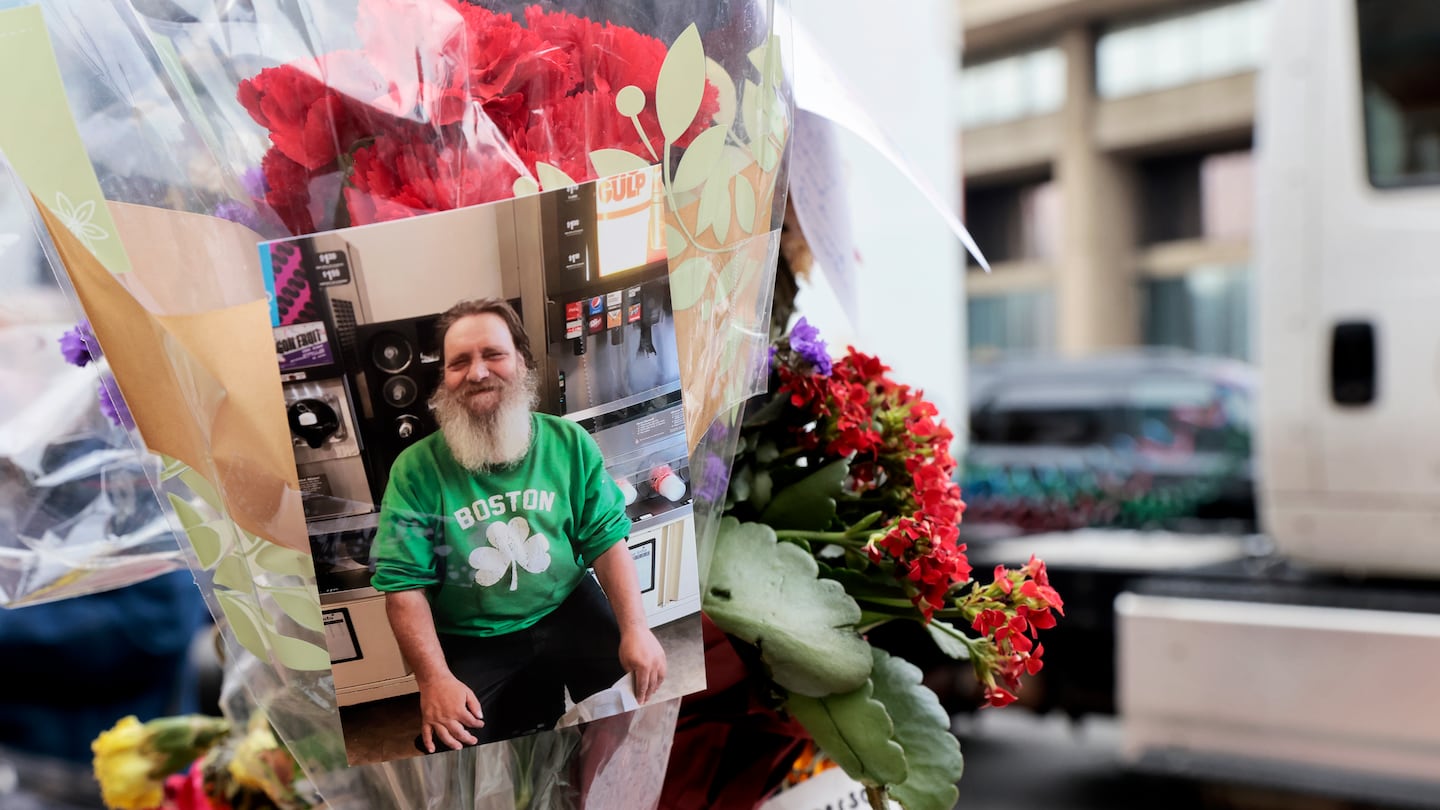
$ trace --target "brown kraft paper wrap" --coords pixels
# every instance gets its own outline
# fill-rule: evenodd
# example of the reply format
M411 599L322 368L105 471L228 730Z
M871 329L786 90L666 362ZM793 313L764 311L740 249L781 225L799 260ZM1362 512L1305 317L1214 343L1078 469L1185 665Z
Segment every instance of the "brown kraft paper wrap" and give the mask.
M218 218L110 202L120 236L134 268L122 278L111 274L39 200L35 201L148 450L183 461L214 485L233 521L249 533L309 555L309 548L273 346L255 246L260 238L250 230Z

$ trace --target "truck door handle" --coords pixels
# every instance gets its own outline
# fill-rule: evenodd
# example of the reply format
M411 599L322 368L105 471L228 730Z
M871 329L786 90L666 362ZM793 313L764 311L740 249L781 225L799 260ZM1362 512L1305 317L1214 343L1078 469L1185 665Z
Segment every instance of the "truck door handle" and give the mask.
M1335 324L1332 334L1330 371L1331 393L1333 401L1339 406L1360 406L1372 404L1377 397L1377 372L1375 331L1372 323L1364 321L1350 321Z

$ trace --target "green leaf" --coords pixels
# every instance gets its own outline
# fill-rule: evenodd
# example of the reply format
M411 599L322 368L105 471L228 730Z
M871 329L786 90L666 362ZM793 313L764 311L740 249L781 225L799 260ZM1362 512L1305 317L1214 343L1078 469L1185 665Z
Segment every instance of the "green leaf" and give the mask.
M257 611L248 603L247 598L234 591L215 591L217 598L228 623L238 642L247 650L262 660L266 659L268 652L260 629L263 625L258 619Z
M208 570L214 566L220 557L223 547L219 533L207 525L205 520L193 506L174 493L167 493L168 498L192 546L203 569Z
M753 152L753 146L763 133L759 131L760 110L762 109L761 90L758 84L747 79L744 83L744 93L740 105L741 117L745 132L745 143L751 146Z
M776 62L778 58L778 37L773 35L764 42L748 52L747 57L753 67L762 74L766 74Z
M700 200L696 210L696 222L694 234L697 239L708 229L713 229L713 225L716 205L718 201L718 186L707 185L702 190Z
M766 136L761 139L757 153L757 161L763 171L768 172L774 171L777 166L783 150L783 145L778 143L773 136Z
M252 579L244 558L236 553L224 557L215 569L214 578L214 583L236 591L247 592L251 591L253 586Z
M673 260L681 255L690 244L682 231L673 225L667 223L666 227L667 241L667 257Z
M277 662L290 669L300 671L323 671L331 669L330 655L327 649L307 641L287 636L276 631L266 629Z
M697 26L692 23L679 36L671 46L661 66L656 85L656 107L661 129L667 143L675 143L690 126L699 110L706 85L706 60Z
M179 473L180 479L192 492L213 509L224 515L222 500L210 481L192 468L187 468Z
M183 461L166 456L162 456L163 466L160 476L160 481L166 481L182 474L189 468Z
M309 588L302 587L298 588L267 588L266 591L289 617L303 627L318 632L323 632L324 626L317 593Z
M597 178L603 178L627 172L641 170L649 168L650 162L643 158L625 150L608 148L591 151L589 155L590 160L596 172Z
M733 80L723 66L711 59L707 58L706 63L706 76L709 83L717 88L718 94L719 108L714 116L714 122L729 129L733 123L737 113L737 100L736 87Z
M755 508L763 511L771 501L773 493L773 479L769 472L763 470L755 473L752 479L750 501Z
M902 587L898 583L888 584L876 580L862 572L842 567L835 567L822 570L822 576L840 583L850 595L860 601L870 598L877 600L896 600L908 605L912 604ZM887 575L887 579L894 583L894 579ZM885 604L883 601L876 604Z
M747 234L753 234L755 225L756 203L755 191L752 183L743 175L737 175L735 183L734 200L735 215L739 225Z
M724 151L726 137L729 130L722 126L713 126L700 133L685 150L681 157L670 186L671 190L675 192L689 191L707 180L711 175Z
M932 619L925 627L931 638L939 649L951 658L958 660L969 660L970 656L969 647L956 636L963 635L962 631L949 624L938 619Z
M821 531L828 530L836 514L836 500L841 493L843 482L848 474L848 462L842 459L830 463L778 492L770 505L761 515L761 521L776 529L792 529Z
M749 465L742 465L732 472L729 484L730 493L735 501L747 501L751 496L752 470Z
M738 249L722 270L720 276L720 283L724 290L731 292L741 289L750 276L759 268L760 264L751 254L750 250Z
M693 257L682 262L670 272L670 280L672 305L675 310L684 310L694 306L703 297L711 275L711 268L708 260L704 257Z
M743 427L748 428L759 427L771 424L786 412L789 406L789 398L784 396L772 396L762 403L754 402L760 407L748 408L743 418Z
M794 694L816 696L853 691L867 680L872 663L868 644L853 630L861 610L838 583L817 578L818 566L810 555L792 544L778 543L771 527L724 517L717 532L707 585L703 595L703 608L719 628L757 646L775 682Z
M786 700L786 709L809 731L818 747L844 769L849 776L869 786L881 786L901 783L907 778L907 764L904 749L892 739L894 725L883 704L872 697L873 687L869 680L857 689L841 694L818 698L792 695Z
M712 218L712 223L717 240L723 244L727 241L733 213L728 179L717 184L720 191L717 197Z
M862 609L862 617L859 626L863 632L869 632L869 629L877 626L882 625L894 620L893 616L887 613L871 611L866 611Z
M935 694L923 685L921 670L908 662L876 648L874 667L871 678L874 698L883 704L894 725L893 738L903 750L909 773L903 781L890 783L890 793L907 810L951 810L959 799L956 784L963 775L963 759L958 741L950 731L950 720Z
M544 162L536 161L536 173L542 187L546 190L550 190L577 185L576 181L559 168Z
M267 571L278 574L294 576L310 580L315 578L313 560L310 556L275 543L264 541L254 556L254 560L257 565Z

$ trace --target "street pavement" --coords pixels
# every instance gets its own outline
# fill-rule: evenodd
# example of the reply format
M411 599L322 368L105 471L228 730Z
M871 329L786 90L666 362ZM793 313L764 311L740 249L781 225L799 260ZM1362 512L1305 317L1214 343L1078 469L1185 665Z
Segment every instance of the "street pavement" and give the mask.
M1114 718L1089 718L1073 723L1062 715L1038 716L1026 709L1013 707L957 716L953 724L965 757L965 773L959 784L958 810L1243 810L1392 810L1380 806L1229 785L1212 784L1129 772L1119 760L1121 732Z

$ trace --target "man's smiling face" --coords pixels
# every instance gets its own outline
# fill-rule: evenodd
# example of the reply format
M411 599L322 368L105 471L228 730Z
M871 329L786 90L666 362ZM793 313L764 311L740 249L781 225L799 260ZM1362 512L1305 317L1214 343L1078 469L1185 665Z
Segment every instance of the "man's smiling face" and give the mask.
M469 410L477 416L493 412L503 400L507 389L518 382L523 373L523 364L505 320L497 314L483 313L464 317L455 322L445 334L443 350L445 362L444 387L461 399Z

